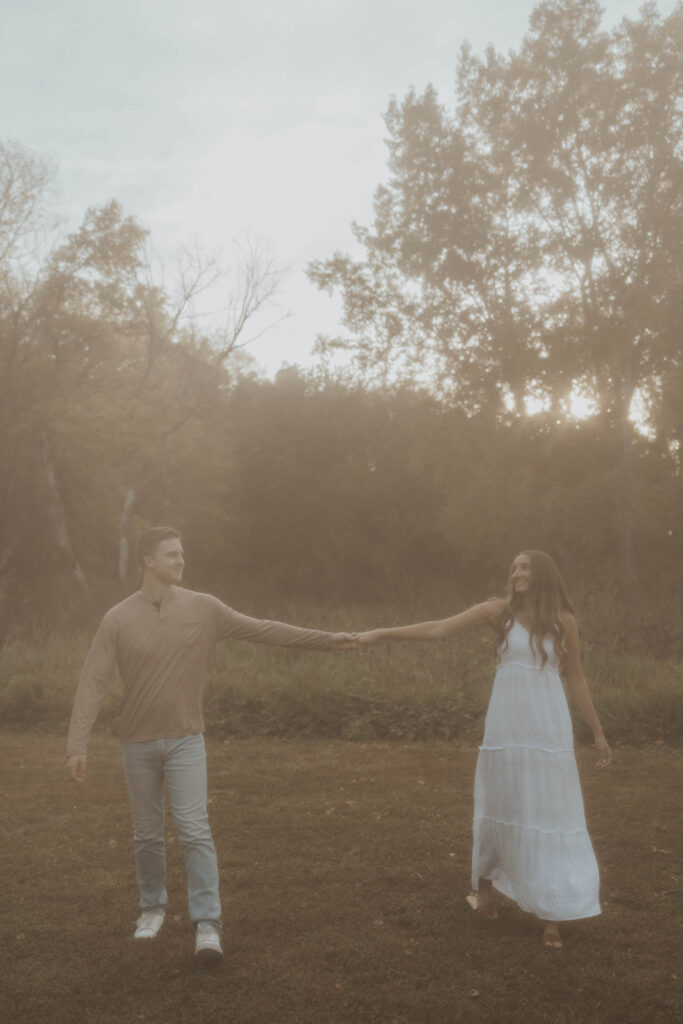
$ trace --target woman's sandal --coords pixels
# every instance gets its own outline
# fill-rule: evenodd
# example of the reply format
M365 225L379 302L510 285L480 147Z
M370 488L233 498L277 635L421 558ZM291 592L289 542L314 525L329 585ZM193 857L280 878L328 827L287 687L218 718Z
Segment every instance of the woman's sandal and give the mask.
M542 939L544 949L559 950L563 949L563 943L558 931L551 929L546 929L543 930Z
M494 897L488 902L480 906L478 893L472 891L466 898L468 905L481 916L489 920L495 920L498 916L497 906Z

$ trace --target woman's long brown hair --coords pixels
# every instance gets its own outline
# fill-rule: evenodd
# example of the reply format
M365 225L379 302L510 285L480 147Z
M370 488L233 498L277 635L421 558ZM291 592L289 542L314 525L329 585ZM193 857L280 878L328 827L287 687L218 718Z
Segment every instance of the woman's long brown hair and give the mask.
M495 641L495 649L498 654L507 647L509 631L526 596L528 600L529 624L529 643L532 653L540 655L542 668L547 663L547 653L543 644L544 637L551 635L560 666L566 658L565 633L561 615L563 611L574 612L564 582L553 559L542 551L524 550L519 553L528 557L530 564L530 577L528 595L521 595L515 593L512 583L512 567L510 570L505 598L506 603Z

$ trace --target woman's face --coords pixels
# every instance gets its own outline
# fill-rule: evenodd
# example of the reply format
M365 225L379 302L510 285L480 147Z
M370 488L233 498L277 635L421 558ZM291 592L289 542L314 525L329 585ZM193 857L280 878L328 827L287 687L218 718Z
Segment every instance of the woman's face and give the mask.
M516 557L512 565L510 578L512 587L513 594L520 595L528 594L530 588L531 574L531 563L528 555L522 553Z

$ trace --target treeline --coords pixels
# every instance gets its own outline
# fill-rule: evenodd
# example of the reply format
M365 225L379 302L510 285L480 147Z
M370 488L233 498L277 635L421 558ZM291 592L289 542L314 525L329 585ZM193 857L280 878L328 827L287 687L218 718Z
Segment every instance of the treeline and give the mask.
M619 539L613 525L618 513L618 452L612 431L599 417L559 424L542 414L506 426L484 413L472 417L423 391L404 388L371 389L290 369L270 381L246 374L223 387L219 398L199 409L139 495L131 525L132 539L147 524L167 521L183 529L188 555L188 584L220 593L236 605L272 614L285 603L336 606L362 603L445 615L501 589L512 554L526 545L548 550L560 561L584 614L632 645L668 655L679 651L682 639L680 570L683 548L679 519L683 488L677 462L661 445L633 432L637 588L630 594L619 581ZM89 430L74 437L53 425L53 464L70 544L92 598L106 602L134 587L137 569L130 561L125 578L117 580L120 560L119 516L127 463L117 455L117 437L127 424L112 422L112 411L93 402ZM50 517L53 494L38 452L33 452L33 471L21 474L27 490L13 489L15 518L5 517L23 539L12 551L4 612L5 625L23 620L47 624L79 622L79 587L57 542Z
M538 5L519 53L460 56L457 103L449 113L430 90L389 107L390 181L377 191L375 225L358 231L365 258L334 257L311 268L313 281L343 293L348 337L321 342L322 363L316 371L283 370L273 381L257 377L238 355L277 285L272 265L256 248L241 250L223 331L206 332L191 315L194 297L216 276L215 264L191 253L181 261L174 287L154 279L146 232L113 201L87 212L80 230L53 243L50 168L17 144L0 144L0 629L72 627L136 586L133 543L144 526L166 522L182 528L188 553L188 586L212 590L243 609L271 615L290 605L380 605L402 613L447 614L501 589L510 559L521 547L541 547L558 558L589 630L616 645L672 657L683 649L681 442L683 438L681 306L681 8L663 20L652 5L611 33L601 32L599 8L590 0L555 0ZM334 372L325 356L337 348L352 356L347 370ZM592 414L576 418L574 402Z

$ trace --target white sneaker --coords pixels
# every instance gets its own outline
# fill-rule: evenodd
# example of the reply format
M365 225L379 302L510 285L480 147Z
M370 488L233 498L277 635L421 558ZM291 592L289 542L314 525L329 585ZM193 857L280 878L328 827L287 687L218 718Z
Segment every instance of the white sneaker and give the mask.
M217 961L222 957L223 953L218 930L209 923L200 922L197 926L196 930L195 955L202 960L209 961Z
M136 939L152 939L157 935L164 921L165 915L165 910L157 909L143 911L137 922L134 937Z

